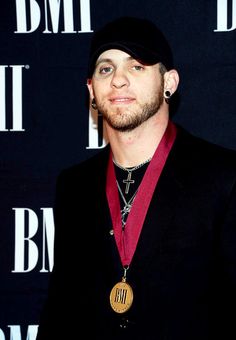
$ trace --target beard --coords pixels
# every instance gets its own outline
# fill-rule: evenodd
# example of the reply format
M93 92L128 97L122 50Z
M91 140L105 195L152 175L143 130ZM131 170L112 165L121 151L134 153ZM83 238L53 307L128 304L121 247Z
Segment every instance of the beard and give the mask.
M150 101L143 104L138 104L136 109L132 109L128 108L118 107L112 111L107 108L105 104L97 102L98 111L102 114L104 119L106 120L107 124L115 130L122 132L128 132L133 130L139 126L157 113L163 103L164 98L163 95L163 86L161 86L157 95L157 96L151 98Z

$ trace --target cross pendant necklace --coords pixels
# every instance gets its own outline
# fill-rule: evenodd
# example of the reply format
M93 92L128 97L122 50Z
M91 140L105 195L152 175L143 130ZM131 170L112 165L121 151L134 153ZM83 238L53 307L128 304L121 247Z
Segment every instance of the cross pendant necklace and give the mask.
M151 157L142 163L138 165L131 168L125 168L121 166L113 159L114 164L121 169L128 172L127 179L123 180L122 182L126 185L125 188L125 194L127 194L129 193L130 185L136 183L134 182L136 181L131 179L132 174L132 170L133 171L138 169L150 161L152 157Z
M127 179L126 179L122 181L125 185L126 184L125 190L125 194L128 194L129 192L130 184L134 184L135 182L135 181L131 179L132 173L132 171L128 171L127 169L128 173Z

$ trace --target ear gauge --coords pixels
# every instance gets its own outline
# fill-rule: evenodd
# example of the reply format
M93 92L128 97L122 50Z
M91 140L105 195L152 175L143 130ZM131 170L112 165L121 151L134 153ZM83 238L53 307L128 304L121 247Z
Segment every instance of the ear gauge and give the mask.
M97 110L97 105L94 97L91 102L91 105L94 110Z
M166 103L169 103L169 101L171 97L172 94L170 90L165 90L164 92L164 96Z

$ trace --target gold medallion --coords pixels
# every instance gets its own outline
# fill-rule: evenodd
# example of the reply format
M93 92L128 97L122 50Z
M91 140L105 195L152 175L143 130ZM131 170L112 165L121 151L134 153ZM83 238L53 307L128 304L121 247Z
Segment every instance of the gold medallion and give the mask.
M118 282L112 289L110 295L110 303L113 310L118 313L124 313L129 310L132 304L133 300L133 291L130 285L123 279L122 278L122 282Z

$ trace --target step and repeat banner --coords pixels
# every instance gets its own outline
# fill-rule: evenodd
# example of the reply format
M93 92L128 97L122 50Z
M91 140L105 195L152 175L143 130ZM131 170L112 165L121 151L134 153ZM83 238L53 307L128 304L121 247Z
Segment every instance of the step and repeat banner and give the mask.
M88 158L97 152L106 145L106 139L104 135L102 117L90 109L86 80L87 65L90 41L93 33L102 25L111 20L124 15L138 16L152 20L163 30L173 49L175 67L180 73L180 85L172 110L173 120L194 134L205 139L228 148L236 149L236 0L184 0L180 1L166 0L118 0L0 0L0 208L0 340L35 340L40 312L46 297L49 274L53 266L53 253L54 231L53 206L56 178L62 169ZM70 234L70 225L65 232Z

